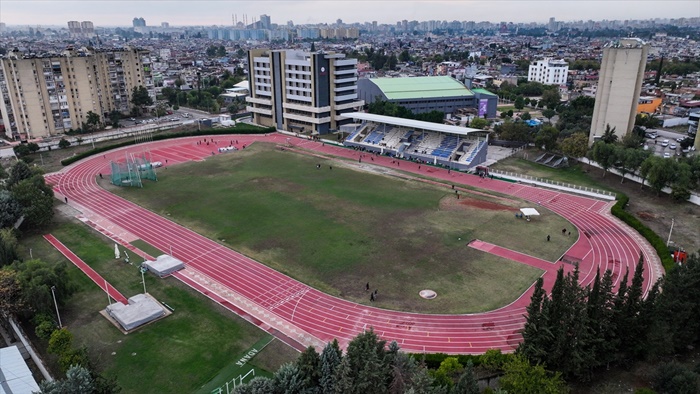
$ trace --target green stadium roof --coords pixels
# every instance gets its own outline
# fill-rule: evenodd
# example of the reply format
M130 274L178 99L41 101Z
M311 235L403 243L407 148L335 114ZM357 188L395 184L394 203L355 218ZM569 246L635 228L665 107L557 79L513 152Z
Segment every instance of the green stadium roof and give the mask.
M429 98L456 97L472 97L473 93L461 83L454 79L448 76L437 76L431 77L426 77L377 78L370 79L384 94L388 100L399 100Z
M497 95L485 89L481 88L475 88L471 90L475 93L479 93L485 95L494 96L492 97L497 97Z

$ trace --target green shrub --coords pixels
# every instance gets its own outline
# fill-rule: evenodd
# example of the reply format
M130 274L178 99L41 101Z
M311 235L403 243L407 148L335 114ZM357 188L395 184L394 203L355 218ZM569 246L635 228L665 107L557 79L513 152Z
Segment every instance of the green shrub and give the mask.
M438 369L444 360L449 357L456 357L459 363L463 365L467 365L468 361L471 361L474 366L477 366L481 364L481 355L449 355L442 353L435 353L433 354L412 354L410 355L419 361L423 361L428 369Z
M670 252L662 238L660 237L645 225L638 219L626 211L625 208L629 200L629 197L622 193L617 193L617 203L613 206L611 211L613 215L617 217L630 226L643 236L655 249L666 271L668 271L675 266Z

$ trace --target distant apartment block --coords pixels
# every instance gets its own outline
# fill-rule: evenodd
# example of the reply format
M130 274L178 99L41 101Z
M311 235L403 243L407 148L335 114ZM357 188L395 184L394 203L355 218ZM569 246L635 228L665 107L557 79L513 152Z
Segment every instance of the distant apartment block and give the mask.
M87 119L87 113L91 111L99 115L103 123L113 109L128 114L131 109L130 101L133 88L144 85L155 99L154 86L151 73L149 51L127 48L101 51L68 49L60 54L48 54L44 56L24 56L17 52L11 52L0 60L0 92L2 96L0 103L0 117L8 138L25 140L62 134L71 129L78 129Z
M94 26L91 21L85 21L81 22L75 21L69 21L68 24L69 35L74 38L91 38L95 36Z
M627 38L611 42L604 47L601 67L599 73L594 110L589 141L592 145L596 136L601 136L608 125L615 129L615 133L620 139L632 130L637 112L649 46L640 39L636 38Z
M279 50L257 49L249 51L248 56L250 88L250 94L246 99L248 105L247 110L253 113L254 123L289 131L310 131L314 134L326 134L346 123L352 122L352 119L339 119L342 114L356 111L365 104L357 98L357 59L346 59L344 54L330 53L313 53L294 50Z
M320 37L324 39L351 38L359 38L359 29L355 28L337 27L339 28L324 28L320 29Z
M549 58L544 58L546 59L536 61L536 64L529 66L528 81L533 81L548 85L565 85L567 82L568 71L569 65L563 60L557 60Z

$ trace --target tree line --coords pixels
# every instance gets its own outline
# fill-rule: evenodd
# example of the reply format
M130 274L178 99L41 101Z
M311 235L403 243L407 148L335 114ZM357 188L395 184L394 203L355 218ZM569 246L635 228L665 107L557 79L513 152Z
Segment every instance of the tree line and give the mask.
M658 195L666 187L671 187L671 197L678 201L684 201L691 197L690 191L697 188L700 183L700 156L682 157L675 159L656 156L649 151L640 149L639 144L643 139L633 133L626 135L620 143L612 128L608 125L600 140L594 143L590 152L590 157L602 167L604 175L611 168L617 169L622 176L622 183L626 174L638 174Z
M489 376L502 375L495 391L491 387L485 388L485 392L506 393L532 392L551 394L565 392L566 386L560 374L548 372L540 365L534 365L521 355L502 354L499 350L491 350L481 356L466 357L466 362L462 363L463 356L445 356L436 368L427 368L424 355L413 355L402 352L395 341L388 344L371 329L356 336L348 345L344 354L336 340L327 344L319 354L313 347L309 347L294 361L281 366L271 377L256 377L246 384L236 387L233 393L238 394L388 394L477 394L482 392L478 382L479 373ZM473 361L479 364L478 371Z
M678 356L700 342L700 292L700 255L694 254L689 257L686 263L671 270L653 286L645 298L643 290L643 260L641 256L629 281L629 269L621 280L616 292L614 288L615 277L611 271L598 272L592 285L585 287L580 286L578 266L570 273L565 275L562 268L558 271L556 280L549 295L542 287L542 278L538 280L527 310L527 319L523 332L523 340L516 352L533 363L548 366L562 373L564 377L585 381L590 380L595 372L613 365L627 365L639 360ZM671 393L696 393L700 387L700 375L683 367L662 364L652 378L655 388Z
M444 112L435 110L424 113L413 113L410 109L388 101L378 99L368 105L368 111L374 114L390 116L408 119L412 119L442 124L444 120Z
M33 231L43 228L52 222L54 213L53 208L54 200L52 188L45 183L42 171L37 167L30 167L24 160L19 160L6 171L0 165L0 324L4 325L7 332L13 332L8 325L9 320L14 318L31 323L38 338L48 342L48 352L56 355L62 372L69 372L67 379L41 383L41 393L48 394L73 392L102 394L115 393L120 391L114 380L103 378L89 361L86 348L73 346L72 334L59 326L54 305L63 306L77 288L69 276L64 262L52 263L33 258L21 259L18 252L20 231Z

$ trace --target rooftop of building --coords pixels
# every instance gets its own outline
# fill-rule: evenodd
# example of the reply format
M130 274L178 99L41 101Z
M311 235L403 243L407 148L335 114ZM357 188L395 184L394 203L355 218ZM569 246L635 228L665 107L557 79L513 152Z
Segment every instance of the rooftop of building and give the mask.
M456 135L464 136L475 133L484 133L485 130L436 123L388 116L361 112L343 113L341 117L351 119L403 127L419 130L431 131Z
M425 77L384 78L374 78L369 80L379 87L389 100L413 99L428 98L455 97L472 97L473 93L468 88L458 81L448 76L429 76Z
M497 97L497 95L485 89L481 88L474 88L473 87L472 92L477 93L484 95L490 96Z

